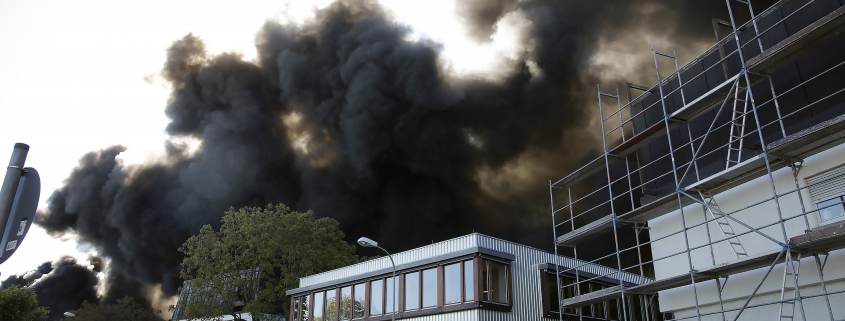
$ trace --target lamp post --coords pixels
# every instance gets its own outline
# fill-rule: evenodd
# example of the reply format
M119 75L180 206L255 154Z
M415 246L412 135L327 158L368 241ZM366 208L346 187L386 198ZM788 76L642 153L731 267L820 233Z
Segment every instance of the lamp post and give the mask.
M390 253L384 249L378 246L378 243L370 239L365 237L360 237L357 242L363 247L374 247L380 249L386 253L387 253L393 267L393 287L392 294L393 298L392 299L393 303L392 316L392 320L395 321L396 307L396 299L397 295L396 290L396 271L395 264Z

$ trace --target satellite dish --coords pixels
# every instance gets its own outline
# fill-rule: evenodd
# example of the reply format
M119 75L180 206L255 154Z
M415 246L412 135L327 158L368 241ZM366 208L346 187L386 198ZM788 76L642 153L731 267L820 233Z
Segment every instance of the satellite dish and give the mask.
M20 180L11 208L10 214L6 223L0 243L0 264L6 261L19 248L33 221L40 195L40 177L37 171L33 168L25 168Z

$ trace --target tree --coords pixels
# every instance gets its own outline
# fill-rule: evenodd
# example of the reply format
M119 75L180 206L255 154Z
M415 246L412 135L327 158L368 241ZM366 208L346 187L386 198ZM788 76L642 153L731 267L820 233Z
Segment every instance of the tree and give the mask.
M154 313L150 310L146 309L129 297L125 297L118 300L116 304L107 305L93 304L87 302L83 302L83 306L79 309L70 311L76 315L73 319L75 321L107 321L112 320L135 321L161 321L157 314L162 312Z
M262 207L247 207L236 210L230 208L223 217L220 231L216 233L210 225L203 226L198 235L192 236L179 249L185 256L180 277L191 280L183 291L189 291L191 299L179 303L187 318L210 319L217 316L231 315L238 321L243 313L249 313L256 320L271 315L285 316L289 303L285 292L298 286L299 278L359 262L359 257L354 254L356 248L343 241L344 235L335 219L327 218L314 219L312 210L304 213L293 211L283 204Z
M38 306L34 289L30 287L21 287L18 285L13 285L8 288L0 291L0 320L17 321L37 321L46 320L48 316L49 310Z

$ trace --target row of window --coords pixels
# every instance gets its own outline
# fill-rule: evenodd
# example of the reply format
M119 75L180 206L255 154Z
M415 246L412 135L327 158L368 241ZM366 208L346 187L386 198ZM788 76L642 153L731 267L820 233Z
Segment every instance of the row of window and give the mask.
M391 314L394 310L394 301L390 298L395 296L396 312L421 311L430 308L467 302L481 301L505 305L509 304L509 265L493 260L477 257L473 259L454 262L448 262L429 268L397 274L395 288L393 278L388 276L356 284L314 292L292 298L291 320L302 321L318 321L351 320ZM480 288L476 285L476 278L481 275Z
M629 320L646 321L660 321L673 318L660 312L657 300L653 296L639 295L625 295L625 310ZM578 316L580 311L581 316L591 318L591 320L625 320L621 307L623 306L621 297L581 307L580 309L568 308L563 308L563 315ZM613 284L598 282L576 282L575 278L560 276L560 293L565 299L577 296L580 291L581 295L614 286ZM552 313L559 313L558 298L559 294L555 287L557 279L553 273L544 273L546 286L544 286L545 298L544 307L547 307L546 315L548 316Z

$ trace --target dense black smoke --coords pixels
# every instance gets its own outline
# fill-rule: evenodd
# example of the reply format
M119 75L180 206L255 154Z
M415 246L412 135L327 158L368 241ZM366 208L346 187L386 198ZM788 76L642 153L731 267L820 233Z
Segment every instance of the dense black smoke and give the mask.
M39 306L46 307L50 309L49 320L64 319L63 312L80 308L85 301L96 304L100 302L97 292L98 279L96 267L102 265L102 260L94 256L90 259L95 268L94 270L77 262L73 257L64 257L56 262L45 262L33 271L21 276L12 275L2 282L0 289L4 289L12 285L26 286L38 281L33 285Z
M301 211L313 209L317 215L337 218L350 239L369 235L395 252L475 231L544 248L552 247L547 180L565 176L598 150L594 84L618 85L649 64L611 74L612 66L596 65L593 57L603 44L624 42L634 44L622 58L634 63L650 56L650 46L637 33L647 33L668 43L697 46L714 41L709 18L726 16L725 4L665 1L603 3L601 8L589 1L462 1L458 8L474 40L487 41L502 17L527 21L522 51L499 66L505 77L493 80L455 75L439 57L440 45L427 40L407 41L410 30L389 19L379 6L369 1L341 1L317 12L315 19L303 25L267 23L256 37L258 61L245 61L237 54L207 55L202 40L190 34L169 47L162 75L174 88L165 112L171 121L165 130L174 138L192 137L202 143L195 152L175 141L166 143L167 155L161 161L140 166L123 166L114 157L126 149L116 146L86 154L61 188L54 192L36 222L53 234L74 233L109 259L111 290L142 297L142 285L160 285L165 295L172 295L180 284L178 246L204 224L216 225L227 207L256 206L281 202Z

